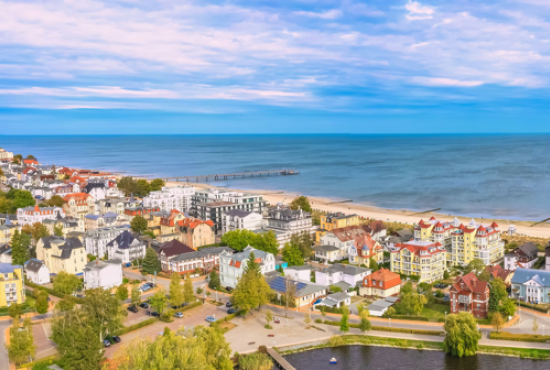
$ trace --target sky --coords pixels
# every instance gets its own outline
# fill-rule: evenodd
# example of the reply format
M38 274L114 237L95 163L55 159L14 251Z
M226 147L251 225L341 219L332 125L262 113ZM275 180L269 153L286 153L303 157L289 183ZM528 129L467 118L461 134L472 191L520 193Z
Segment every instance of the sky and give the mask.
M52 1L0 0L0 134L158 134L289 133L469 133L548 132L550 71L550 0L343 0L226 1L150 0L56 0Z

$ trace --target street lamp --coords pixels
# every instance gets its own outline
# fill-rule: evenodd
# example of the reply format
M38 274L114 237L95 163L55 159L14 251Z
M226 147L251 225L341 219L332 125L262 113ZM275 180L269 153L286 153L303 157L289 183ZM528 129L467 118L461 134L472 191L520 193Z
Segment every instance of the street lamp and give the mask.
M445 313L445 318L444 322L446 323L446 310Z

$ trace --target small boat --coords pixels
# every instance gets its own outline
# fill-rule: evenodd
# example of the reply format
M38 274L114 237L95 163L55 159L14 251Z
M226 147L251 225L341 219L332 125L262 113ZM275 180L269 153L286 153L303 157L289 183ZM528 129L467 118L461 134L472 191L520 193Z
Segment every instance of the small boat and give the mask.
M329 362L331 364L337 364L337 362L336 358L331 358Z

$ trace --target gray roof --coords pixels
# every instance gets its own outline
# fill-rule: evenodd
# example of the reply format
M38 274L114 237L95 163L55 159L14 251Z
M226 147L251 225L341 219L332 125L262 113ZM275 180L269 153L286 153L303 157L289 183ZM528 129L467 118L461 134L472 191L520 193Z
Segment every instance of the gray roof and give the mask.
M116 264L121 265L121 261L119 260L109 260L105 261L95 260L97 261L92 261L87 263L85 268L83 269L88 271L95 270L101 270L109 266L110 265Z
M344 274L351 275L356 275L369 272L372 272L372 270L367 268L360 267L347 264L336 263L331 266L322 270L324 272L332 274L332 273L339 272L343 272Z
M393 304L392 302L382 301L383 300L379 300L368 306L369 311L370 310L381 310L385 308L391 307Z
M176 262L197 259L205 257L209 255L217 255L225 251L229 252L233 252L232 248L226 247L207 247L209 248L204 248L200 250L192 252L182 253L173 259L171 260Z
M114 239L106 245L109 246L113 246L116 241L117 244L119 249L129 249L132 242L137 239L127 230L125 230Z
M337 302L341 302L346 300L350 298L350 296L344 292L340 292L332 294L331 294L327 296L327 298Z
M331 285L333 285L340 288L344 291L347 291L351 286L352 285L344 281L340 281L340 282L333 284Z
M309 295L326 290L326 287L318 284L296 280L288 279L293 284L296 286L296 291L294 295L297 298ZM286 280L283 276L278 276L273 279L269 280L268 283L273 290L277 292L282 294L286 293Z
M16 269L22 268L24 266L16 265L12 265L8 263L0 263L0 273L13 273L15 270Z
M29 271L38 272L43 265L44 267L44 262L39 260L34 259L30 259L32 260L27 261L25 265L25 270Z
M248 260L251 252L253 252L255 257L264 260L265 258L269 253L259 250L253 248L249 246L239 253L234 253L231 258L232 260L237 261L241 261Z
M518 268L515 272L514 276L512 278L512 283L523 284L529 280L533 280L542 286L546 287L550 287L550 271L528 269Z
M294 266L286 267L288 268L285 270L291 269L289 270L304 271L309 271L314 270L314 267L310 265L306 264L306 265L298 266Z
M314 251L317 252L317 251L330 252L339 251L339 248L338 248L334 246L327 245L324 245L314 248Z
M537 246L532 242L527 242L516 248L528 257L532 259L536 258L538 254L539 250Z
M234 216L238 217L243 218L253 213L253 212L246 211L244 210L235 209L233 210L229 210L223 213L230 216Z

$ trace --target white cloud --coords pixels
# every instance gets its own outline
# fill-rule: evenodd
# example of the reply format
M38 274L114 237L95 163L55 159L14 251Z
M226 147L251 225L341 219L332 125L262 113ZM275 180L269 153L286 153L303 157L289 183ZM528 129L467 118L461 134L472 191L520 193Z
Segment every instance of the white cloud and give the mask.
M409 0L407 4L405 5L405 9L409 11L409 13L406 17L410 20L418 20L431 19L435 10L434 8L429 6L423 5L416 1Z
M325 19L334 19L338 18L342 16L342 11L338 9L334 9L323 12L317 13L318 12L304 11L297 11L293 14L309 17Z
M168 99L174 99L178 97L177 93L168 90L160 89L132 90L119 87L109 86L99 86L95 87L77 87L55 88L33 87L14 89L0 89L0 95L37 95L48 96L71 97L98 97L121 98L145 98Z
M445 86L468 87L473 87L481 85L485 83L483 81L469 80L458 80L449 78L427 77L418 76L411 79L412 82L420 85L429 86Z

